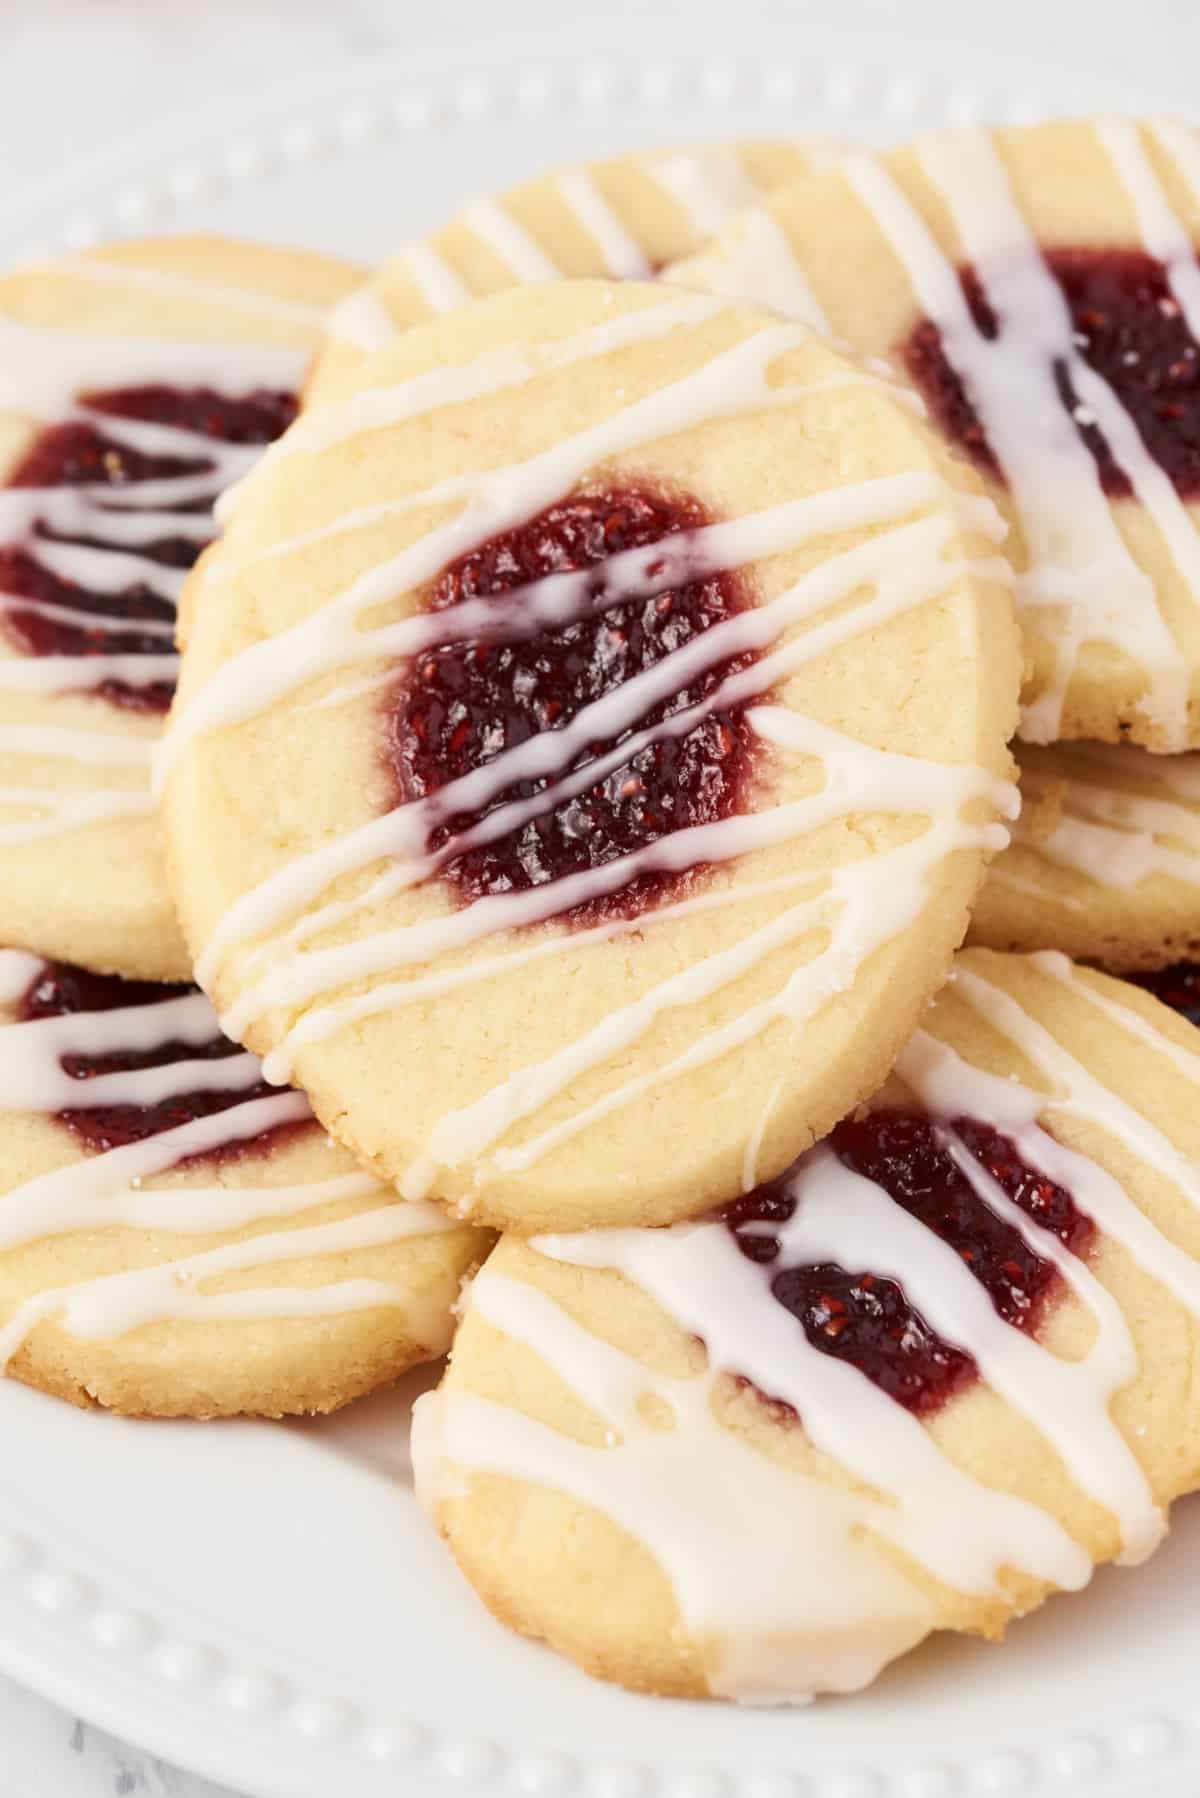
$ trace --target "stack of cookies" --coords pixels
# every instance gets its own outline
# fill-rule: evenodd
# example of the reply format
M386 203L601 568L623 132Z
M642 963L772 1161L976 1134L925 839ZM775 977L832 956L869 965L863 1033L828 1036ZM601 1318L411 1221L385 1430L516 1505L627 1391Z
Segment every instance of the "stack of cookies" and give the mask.
M204 240L137 243L21 271L0 285L0 1358L9 1373L71 1400L148 1416L327 1411L454 1347L442 1382L413 1415L418 1495L466 1576L500 1619L632 1688L768 1702L857 1689L935 1629L991 1634L1106 1560L1140 1561L1162 1539L1169 1502L1200 1485L1200 1414L1190 1394L1200 1280L1200 844L1200 134L1180 124L1109 121L947 134L880 156L837 145L761 144L623 157L543 178L468 211L365 278L324 258Z

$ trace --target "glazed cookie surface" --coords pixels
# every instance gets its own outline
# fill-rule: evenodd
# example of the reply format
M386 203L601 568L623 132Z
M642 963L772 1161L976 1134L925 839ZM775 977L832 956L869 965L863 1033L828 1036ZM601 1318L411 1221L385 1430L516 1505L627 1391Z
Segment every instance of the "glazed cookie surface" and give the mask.
M413 1418L417 1490L464 1572L499 1619L573 1657L592 1673L649 1691L765 1702L857 1689L935 1629L996 1635L1054 1590L1083 1587L1098 1561L1144 1559L1162 1538L1169 1501L1200 1484L1200 1426L1190 1396L1200 1322L1200 1036L1138 989L1049 954L1025 958L966 951L881 1095L776 1181L753 1188L718 1217L661 1231L611 1230L503 1241L470 1287L448 1373Z
M670 280L769 301L906 370L946 439L975 465L1009 518L1028 662L1021 735L1040 744L1062 738L1129 739L1161 751L1200 746L1200 272L1194 254L1200 230L1200 135L1183 123L1109 120L943 133L882 156L858 155L789 188L729 227L709 252L669 271Z
M330 316L324 346L305 391L306 404L334 397L367 355L413 325L514 284L565 278L647 279L668 263L697 251L733 214L775 189L833 159L840 149L832 140L716 144L626 154L537 177L467 209L428 238L409 245L387 260L367 284L345 297Z
M639 284L566 283L514 289L405 336L372 362L355 397L303 415L243 489L226 534L193 583L179 707L167 743L164 817L175 889L200 972L231 1033L268 1055L270 1077L295 1077L328 1127L409 1195L432 1195L462 1215L519 1228L670 1219L733 1195L752 1139L774 1171L876 1085L946 967L1011 794L1004 741L1016 711L1015 631L992 511L908 408L801 328L759 310Z
M149 979L190 979L190 968L169 897L149 788L149 759L174 687L174 606L187 569L214 533L211 504L224 486L243 475L294 415L298 390L330 304L358 277L353 267L311 254L207 238L125 243L19 270L0 278L0 853L0 940L111 972Z
M147 1416L281 1415L333 1409L445 1351L461 1277L490 1246L484 1232L451 1224L433 1206L408 1204L362 1169L319 1128L301 1094L267 1087L256 1060L221 1037L211 1006L196 989L125 982L10 949L0 951L0 1365L13 1376L72 1402Z
M1160 969L1200 953L1200 755L1156 756L1133 747L1078 742L1018 750L1022 812L1013 827L1011 846L994 862L973 911L968 940L991 948L1026 951L1050 947L1117 972Z

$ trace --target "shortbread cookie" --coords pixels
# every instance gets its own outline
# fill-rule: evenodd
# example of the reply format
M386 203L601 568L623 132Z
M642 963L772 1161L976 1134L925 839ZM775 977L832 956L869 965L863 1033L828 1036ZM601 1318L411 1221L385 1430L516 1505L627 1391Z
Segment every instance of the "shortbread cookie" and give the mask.
M227 533L195 583L179 708L167 741L165 824L183 924L231 1033L269 1055L271 1077L294 1075L329 1128L406 1192L515 1229L622 1221L665 1222L733 1195L752 1138L772 1172L876 1085L945 970L1011 794L1004 738L1016 715L1016 636L992 510L908 408L801 328L762 311L643 284L565 283L514 289L405 336L373 360L354 399L304 415L245 487Z
M768 1701L856 1689L934 1629L995 1635L1055 1590L1083 1587L1098 1561L1141 1561L1161 1539L1168 1502L1200 1485L1200 1419L1192 1391L1200 1308L1200 1034L1142 992L1050 953L1025 959L969 950L869 1111L843 1123L780 1179L750 1191L720 1218L660 1231L616 1230L503 1241L470 1288L448 1375L413 1420L418 1492L472 1583L501 1620L568 1653L594 1674L650 1691Z
M485 1233L448 1222L433 1206L406 1203L358 1165L319 1128L301 1094L266 1087L256 1060L221 1037L210 1005L195 989L130 983L10 950L0 951L0 1365L14 1376L77 1404L96 1403L135 1415L279 1415L332 1409L446 1350L460 1279L490 1246Z
M1010 518L1028 666L1021 735L1040 744L1061 738L1130 739L1160 751L1200 746L1200 275L1193 246L1200 231L1200 135L1185 123L1108 120L934 135L882 157L863 155L781 192L767 207L732 225L710 254L670 271L671 280L765 300L826 325L861 351L890 356L907 369L946 438L973 462Z
M149 788L149 758L174 686L174 602L187 569L213 533L212 501L286 425L328 307L358 275L355 269L316 255L207 239L128 243L27 268L0 280L0 940L110 971L156 980L191 977L166 886Z
M973 912L969 940L992 948L1023 950L1054 948L1117 972L1161 968L1200 952L1200 755L1156 756L1130 746L1075 743L1019 751L1022 808L1009 848L994 863Z
M694 253L737 212L814 168L828 164L845 146L817 139L804 141L752 141L627 154L540 176L467 209L427 239L410 244L386 261L367 284L346 296L331 313L325 345L305 391L306 402L334 397L368 353L385 345L396 333L477 298L519 283L571 277L646 279L670 262Z

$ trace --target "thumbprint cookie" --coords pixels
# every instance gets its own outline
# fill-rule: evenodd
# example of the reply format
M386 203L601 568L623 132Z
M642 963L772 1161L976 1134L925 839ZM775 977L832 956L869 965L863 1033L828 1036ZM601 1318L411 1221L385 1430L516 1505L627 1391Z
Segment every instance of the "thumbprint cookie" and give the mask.
M356 392L302 415L239 491L223 536L189 583L181 689L164 748L164 818L173 886L199 974L229 1034L263 1054L269 1079L296 1080L330 1131L409 1197L432 1197L465 1219L516 1229L667 1222L735 1196L751 1146L774 1174L878 1085L948 967L989 854L1003 843L1018 679L1016 632L996 510L892 385L773 312L645 283L589 282L518 287L406 334L365 364Z
M0 1366L11 1375L69 1401L144 1416L280 1415L331 1410L446 1350L461 1277L490 1247L486 1233L450 1221L429 1204L409 1204L358 1165L320 1129L301 1093L269 1088L255 1059L222 1037L210 1004L196 989L121 980L14 950L0 951Z
M1200 954L1200 755L1157 756L1133 747L1079 742L1042 747L1018 746L1022 808L1008 848L994 863L973 911L969 941L992 948L1026 951L1051 947L1119 973L1160 970Z
M212 239L129 242L22 268L0 279L0 941L105 972L153 980L189 980L190 967L168 894L150 788L150 758L175 684L175 604L188 569L214 533L213 502L287 425L329 306L355 281L357 270L317 255Z
M1200 1034L1146 993L1049 952L1026 958L967 950L881 1092L781 1175L760 1184L751 1161L744 1194L714 1215L658 1231L619 1229L504 1239L470 1288L450 1367L438 1391L419 1401L414 1427L418 1492L466 1575L498 1618L611 1680L653 1692L769 1702L858 1689L934 1630L996 1635L1053 1592L1081 1589L1101 1561L1140 1562L1163 1537L1168 1503L1200 1485L1200 1420L1192 1390L1200 1312Z
M1009 521L1027 663L1021 735L1036 744L1083 737L1173 752L1200 746L1200 226L1200 132L1184 122L1107 119L994 129L973 128L929 136L884 155L861 154L794 184L730 225L711 250L668 271L670 280L774 303L904 370L945 440L976 468Z
M426 239L411 243L389 258L365 285L344 296L329 317L324 345L305 390L306 404L333 396L366 355L408 327L515 284L566 278L648 279L667 264L698 251L734 214L805 173L832 160L842 146L826 139L702 145L626 154L540 176L466 209Z

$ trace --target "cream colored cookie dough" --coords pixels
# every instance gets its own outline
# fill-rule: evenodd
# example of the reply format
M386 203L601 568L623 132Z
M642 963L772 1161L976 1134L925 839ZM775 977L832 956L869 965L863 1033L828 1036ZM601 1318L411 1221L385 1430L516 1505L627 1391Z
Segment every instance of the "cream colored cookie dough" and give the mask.
M969 940L992 948L1022 950L1053 948L1119 972L1158 969L1200 953L1200 755L1154 756L1133 747L1078 743L1018 750L1022 807L1010 846L993 865L973 911Z
M634 152L540 176L464 210L440 230L392 255L368 282L341 301L330 318L326 341L305 393L308 403L333 397L365 357L397 333L470 300L521 282L568 277L648 278L668 263L693 253L737 211L801 175L834 159L844 145L817 140L749 141Z
M573 283L516 289L407 335L368 364L355 396L301 418L244 489L227 533L193 578L182 683L167 746L164 816L173 885L200 976L233 1034L269 1056L271 1077L295 1077L326 1125L384 1176L480 1221L518 1228L673 1219L736 1193L751 1142L774 1171L878 1084L961 938L987 853L1002 840L1017 673L1007 575L969 477L885 385L774 314L639 284ZM736 566L746 607L584 708L521 742L500 719L526 677L516 666L491 696L479 765L425 806L388 771L389 719L432 678L423 656L471 626L545 645L597 592L560 574L522 587L522 606L428 611L430 583L449 562L579 495L619 496L633 488L700 502L714 526L658 537L646 552L593 564L616 598L632 589L672 616L672 571ZM643 851L509 875L471 904L439 874L484 805L490 837L510 845L518 815L493 804L536 765L550 784L526 802L547 818L579 790L565 757L605 775L670 732L651 712L705 661L717 669L754 644L763 653L725 693L745 693L756 768L733 820L669 829L681 797L651 787L662 833ZM625 888L650 866L688 877L655 907L564 924L563 912ZM441 860L430 860L427 833L443 807L465 808Z
M85 394L150 385L206 387L227 395L298 389L329 307L360 275L354 267L316 254L203 237L124 242L22 269L0 277L0 559L20 551L61 578L106 593L147 587L168 603L175 597L180 571L139 556L139 548L176 537L203 544L214 531L207 511L194 506L251 465L256 451L186 432L88 411ZM115 703L96 690L116 663L106 654L34 655L13 624L20 616L79 625L79 612L55 612L53 602L21 605L10 594L0 615L0 939L108 971L149 979L188 979L191 970L166 886L149 785L149 763L162 714ZM89 423L134 450L216 470L208 476L111 486L85 481L43 488L10 485L45 430ZM120 673L136 682L174 678L171 624L161 617L143 628L161 638L161 653L124 658ZM112 507L147 507L124 517Z
M765 1702L860 1688L889 1661L938 1629L995 1636L1057 1589L1082 1587L1099 1561L1143 1559L1162 1537L1167 1504L1200 1484L1200 1428L1191 1398L1200 1316L1198 1033L1143 992L1052 955L1022 958L967 951L873 1106L935 1118L944 1167L969 1169L977 1223L961 1240L947 1200L947 1240L821 1144L774 1191L795 1203L742 1230L775 1239L775 1252L746 1257L724 1222L503 1241L471 1286L449 1369L437 1393L419 1401L413 1427L418 1493L467 1577L500 1620L572 1657L593 1674L647 1691ZM836 1298L802 1324L771 1293L789 1269L831 1263L858 1274L860 1307L894 1281L934 1335L970 1354L976 1367L938 1409L907 1409L855 1363L816 1345L846 1326ZM1031 1330L1006 1321L973 1271L998 1253L977 1230L983 1210L1013 1226L1054 1281ZM991 1175L1015 1150L1027 1173L1023 1209ZM1085 1238L1045 1196L1063 1187L1095 1230ZM899 1326L877 1337L897 1376L910 1341ZM1000 1133L975 1158L964 1117Z
M196 992L154 1003L135 985L122 1009L25 1018L21 1005L32 984L65 971L24 952L0 950L0 1365L12 1376L70 1402L141 1416L291 1415L333 1410L447 1349L460 1281L491 1246L487 1233L448 1223L432 1206L410 1206L360 1167L319 1128L299 1093L250 1090L257 1073L252 1057L205 1058L219 1032L207 1002ZM67 1075L62 1058L152 1049L174 1039L193 1045L194 1055L141 1071ZM214 1115L191 1116L186 1095L225 1084L235 1101ZM108 1135L81 1135L59 1113L70 1102L76 1127L91 1116ZM100 1118L104 1105L124 1108L125 1134ZM145 1108L167 1101L179 1111L147 1118Z
M917 327L932 326L995 458L986 483L1011 522L1027 663L1021 735L1036 744L1067 738L1131 740L1159 751L1200 746L1200 546L1193 474L1178 491L1143 438L1147 416L1172 441L1185 473L1192 465L1196 407L1188 375L1200 332L1194 245L1200 233L1200 135L1183 122L1102 120L945 132L878 156L863 154L793 185L729 225L710 249L668 270L670 280L768 301L826 327L861 351L915 367L910 353ZM1044 257L1079 251L1147 254L1165 271L1153 288L1118 270L1073 314ZM1104 312L1120 285L1142 293L1141 312L1114 328ZM1103 486L1090 444L1102 440L1121 477L1121 491ZM1138 418L1130 408L1143 356L1155 356ZM969 264L980 280L983 304L965 291L957 275ZM1172 353L1159 356L1151 326L1172 333ZM1088 364L1100 342L1109 343L1102 375ZM1065 379L1072 392L1069 412L1059 391ZM924 386L936 416L946 412Z

